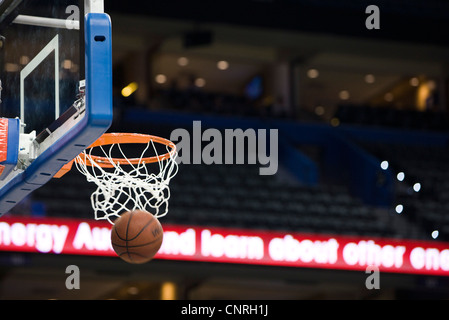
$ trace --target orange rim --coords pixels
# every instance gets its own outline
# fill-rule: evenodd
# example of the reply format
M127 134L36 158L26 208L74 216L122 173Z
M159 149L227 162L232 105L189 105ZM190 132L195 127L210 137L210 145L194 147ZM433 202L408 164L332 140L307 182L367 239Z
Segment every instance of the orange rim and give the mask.
M171 141L161 137L149 135L133 133L105 133L85 150L105 145L137 143L138 144L147 144L151 141L168 146L171 150L163 155L141 158L132 158L128 159L122 158L110 158L91 155L88 158L83 152L78 156L82 159L76 158L77 163L84 162L86 165L93 166L94 163L99 166L105 168L111 168L118 164L124 165L144 163L153 163L165 160L170 158L176 153L176 145Z

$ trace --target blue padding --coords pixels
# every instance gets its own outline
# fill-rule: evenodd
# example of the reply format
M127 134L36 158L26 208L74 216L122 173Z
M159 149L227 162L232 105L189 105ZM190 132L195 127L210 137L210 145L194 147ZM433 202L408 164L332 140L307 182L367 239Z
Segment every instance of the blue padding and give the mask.
M7 157L7 159L3 162L0 163L5 167L0 177L0 181L6 178L11 172L15 167L17 163L18 157L19 147L20 127L20 123L19 119L8 119Z
M73 159L87 147L97 140L110 126L113 118L112 107L112 56L111 33L111 22L109 16L103 13L90 13L85 16L85 58L86 90L86 110L84 118L75 126L38 157L25 171L8 182L0 191L0 215L4 214L31 192L49 181L65 164Z
M279 157L280 161L291 173L295 177L301 182L305 185L310 186L317 186L319 183L319 177L320 175L318 165L311 159L297 148L285 137L281 137L279 140Z

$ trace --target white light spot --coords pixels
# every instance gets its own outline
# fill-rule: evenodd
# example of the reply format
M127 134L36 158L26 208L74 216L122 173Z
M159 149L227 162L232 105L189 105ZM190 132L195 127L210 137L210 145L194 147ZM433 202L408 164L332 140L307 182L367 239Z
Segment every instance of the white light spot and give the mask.
M415 183L413 187L413 189L415 192L419 192L421 189L421 184L419 183Z

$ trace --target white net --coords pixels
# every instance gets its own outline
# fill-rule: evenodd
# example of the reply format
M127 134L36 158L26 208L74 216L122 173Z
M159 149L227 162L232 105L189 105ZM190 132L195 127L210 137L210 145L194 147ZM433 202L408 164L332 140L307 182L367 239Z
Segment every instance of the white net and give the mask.
M95 219L100 220L105 219L114 225L114 220L126 211L141 210L147 211L159 218L165 216L168 211L168 201L170 197L169 182L176 175L178 168L176 161L176 149L166 145L167 157L163 157L158 154L155 143L152 139L146 144L136 144L144 147L139 157L128 159L120 143L109 145L101 145L87 149L75 159L76 168L86 176L88 182L93 182L98 186L91 196L91 203L94 210ZM158 161L151 163L145 162L150 152L152 157L158 157ZM121 157L120 162L112 154L117 154ZM108 166L104 166L106 159Z

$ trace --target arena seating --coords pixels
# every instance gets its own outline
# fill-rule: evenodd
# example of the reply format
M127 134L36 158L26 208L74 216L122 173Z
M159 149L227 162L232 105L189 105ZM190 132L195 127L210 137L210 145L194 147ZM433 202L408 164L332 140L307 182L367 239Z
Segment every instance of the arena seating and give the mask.
M344 187L334 186L321 186L313 187L286 183L281 179L258 175L258 167L254 165L235 165L231 166L219 165L190 165L181 168L176 181L172 187L171 210L167 220L180 223L207 225L211 224L226 227L252 228L274 230L287 230L293 232L306 232L336 234L362 234L374 236L394 236L394 231L387 224L382 222L377 209L366 206L358 200L350 195Z
M402 109L397 109L390 107L375 107L360 105L340 105L334 115L334 117L339 119L340 123L364 126L383 127L402 129L426 131L434 131L447 132L449 129L449 120L447 112L427 110L423 112L421 111Z
M259 164L210 165L200 164L180 165L178 175L172 180L169 213L164 219L166 223L194 225L210 225L226 227L336 234L429 239L431 231L438 228L442 238L449 236L449 221L444 214L449 208L445 200L449 198L449 173L446 164L449 159L449 150L438 144L426 147L422 142L409 139L410 144L394 143L387 144L372 138L355 138L354 127L336 128L329 126L330 134L345 137L347 145L355 144L374 159L390 161L390 170L394 176L402 170L407 178L402 183L395 180L392 192L393 202L388 206L370 205L354 193L347 181L327 179L323 171L324 161L332 161L335 157L323 158L321 153L327 145L310 143L306 145L293 143L293 147L315 164L320 174L317 184L305 183L291 176L291 167L280 163L278 173L274 176L259 175ZM32 194L32 201L49 216L71 216L89 219L94 218L90 202L90 195L95 188L94 183L88 183L83 175L74 169L61 179L55 179ZM148 119L154 118L153 122L137 117L139 121L134 122L125 117L110 130L117 132L130 131L160 135L168 138L173 129L180 126L176 113L169 116L176 124L168 125L151 114ZM400 215L395 212L396 204L402 204L405 208ZM418 193L412 190L415 182L421 182L421 189ZM146 113L142 109L138 115Z

